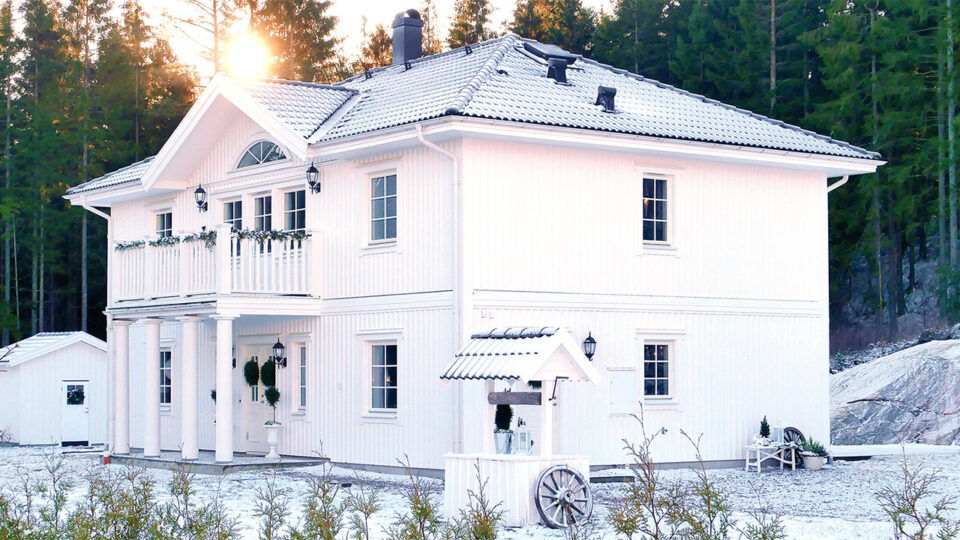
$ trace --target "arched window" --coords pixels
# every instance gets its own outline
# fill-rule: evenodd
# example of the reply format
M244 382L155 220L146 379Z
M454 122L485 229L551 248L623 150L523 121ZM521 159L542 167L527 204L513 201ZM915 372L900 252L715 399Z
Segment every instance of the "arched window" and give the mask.
M272 162L285 159L286 157L282 150L274 143L267 141L260 141L255 143L247 149L241 158L236 168L240 168Z

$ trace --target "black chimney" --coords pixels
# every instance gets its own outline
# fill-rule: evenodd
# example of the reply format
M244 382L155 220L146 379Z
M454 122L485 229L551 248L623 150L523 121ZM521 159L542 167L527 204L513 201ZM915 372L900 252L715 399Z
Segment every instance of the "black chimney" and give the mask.
M595 105L602 105L603 109L603 112L616 112L615 105L615 98L617 91L615 87L599 86L597 98Z
M393 65L404 64L422 56L422 32L423 22L419 13L413 8L396 15L392 25L393 29Z
M567 83L566 71L568 64L567 60L560 58L548 58L548 67L547 76L555 80L556 83L565 84Z

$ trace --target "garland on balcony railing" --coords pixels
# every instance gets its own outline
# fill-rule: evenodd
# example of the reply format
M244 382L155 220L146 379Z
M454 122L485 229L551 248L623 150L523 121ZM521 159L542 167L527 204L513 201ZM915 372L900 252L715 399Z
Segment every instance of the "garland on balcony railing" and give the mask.
M311 236L309 231L291 231L269 230L244 230L235 231L236 237L241 240L248 239L261 243L268 241L301 241Z
M136 240L127 242L119 241L115 243L115 251L119 252L129 250L136 249L144 247L144 240Z
M157 247L175 245L181 242L180 237L176 236L166 236L151 240L148 242L151 247Z
M185 242L203 241L206 248L211 249L216 246L216 232L212 230L205 230L200 232L189 234L181 238L181 242Z

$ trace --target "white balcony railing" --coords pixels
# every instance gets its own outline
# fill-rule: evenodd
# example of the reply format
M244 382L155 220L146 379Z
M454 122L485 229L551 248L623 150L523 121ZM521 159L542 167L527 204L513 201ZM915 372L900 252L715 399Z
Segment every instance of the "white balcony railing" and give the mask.
M209 294L231 294L235 293L281 295L319 296L316 286L319 282L319 240L317 231L311 231L307 238L275 240L244 237L223 224L215 229L215 243L211 244L202 239L185 241L186 236L182 235L166 244L154 245L147 239L125 249L114 249L110 266L113 301L148 300L157 298L184 297Z

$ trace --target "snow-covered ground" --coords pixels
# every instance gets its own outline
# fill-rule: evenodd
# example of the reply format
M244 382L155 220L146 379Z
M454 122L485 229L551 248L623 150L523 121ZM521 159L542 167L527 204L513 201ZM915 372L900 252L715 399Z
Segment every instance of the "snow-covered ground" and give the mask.
M892 530L875 498L876 491L898 480L902 461L900 457L890 456L861 461L842 462L820 471L788 471L770 470L760 474L731 469L708 471L729 499L738 519L758 509L758 492L772 511L782 516L789 538L808 539L870 539L890 537ZM225 477L199 476L195 479L201 498L211 497L219 486L225 504L230 513L239 518L246 538L256 538L255 520L251 515L257 488L262 486L270 472L252 471L232 474ZM16 493L18 486L18 470L25 470L34 475L43 475L43 450L34 448L1 447L0 452L0 490ZM403 487L408 484L404 478L390 475L361 473L365 481L380 488L384 508L373 518L374 529L384 538L383 529L403 507ZM949 455L921 455L908 457L912 465L921 464L929 470L939 470L941 493L960 494L960 454ZM291 519L295 522L300 517L307 476L318 474L319 467L278 471L278 482L290 492ZM98 466L98 455L74 454L67 457L65 465L74 484L70 502L75 502L84 495L84 472ZM621 484L593 484L598 507L595 514L600 531L606 539L615 537L605 523L606 505L625 487ZM563 538L560 533L539 526L502 531L501 538ZM170 471L150 470L146 473L155 480L160 498L166 498ZM692 470L669 470L662 472L665 478L692 479ZM334 474L342 481L356 483L356 475L352 470L335 469ZM442 501L442 483L431 480L430 484L437 490L438 501ZM960 509L956 508L950 514L951 519L960 519Z

